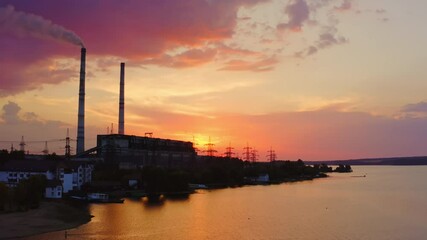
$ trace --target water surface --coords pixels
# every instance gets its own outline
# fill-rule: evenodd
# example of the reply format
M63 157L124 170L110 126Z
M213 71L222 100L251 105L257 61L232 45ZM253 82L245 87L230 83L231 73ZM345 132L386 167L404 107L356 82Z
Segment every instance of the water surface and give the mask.
M68 239L199 239L290 239L294 240L331 239L406 239L427 239L427 166L405 167L378 166L353 167L354 172L343 174L333 173L330 178L302 182L265 186L252 186L215 190L200 191L186 199L167 200L156 204L151 204L146 201L126 199L125 204L94 204L90 206L91 214L95 216L89 223L68 231ZM64 231L27 238L33 240L64 239ZM354 177L354 176L366 175L366 177Z

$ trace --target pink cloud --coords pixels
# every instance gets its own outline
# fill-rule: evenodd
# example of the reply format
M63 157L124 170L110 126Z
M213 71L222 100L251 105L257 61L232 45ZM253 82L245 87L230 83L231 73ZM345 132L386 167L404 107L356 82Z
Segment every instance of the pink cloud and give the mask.
M88 58L92 55L123 57L136 62L151 59L167 59L165 53L178 47L185 47L189 49L203 47L209 43L221 42L232 37L238 20L237 11L243 7L249 7L269 0L218 0L212 1L190 0L149 0L145 1L133 0L122 1L116 0L94 0L78 1L66 0L62 1L46 0L35 1L27 0L18 1L7 0L0 2L0 8L5 8L10 5L14 7L14 12L25 13L45 23L49 22L54 25L74 32L82 38L87 48ZM22 34L23 28L18 32L2 21L0 25L0 53L0 66L4 68L7 63L13 67L3 69L2 72L14 71L1 78L0 92L5 95L32 89L37 86L46 82L42 80L33 82L32 77L15 74L19 70L23 70L39 62L47 61L54 56L63 56L79 58L79 50L72 46L41 37L36 34ZM178 55L176 60L168 65L175 67L181 67L185 65L196 65L209 60L208 56L196 56L197 51L190 51L185 55ZM165 62L158 60L159 65ZM196 59L201 61L190 62Z

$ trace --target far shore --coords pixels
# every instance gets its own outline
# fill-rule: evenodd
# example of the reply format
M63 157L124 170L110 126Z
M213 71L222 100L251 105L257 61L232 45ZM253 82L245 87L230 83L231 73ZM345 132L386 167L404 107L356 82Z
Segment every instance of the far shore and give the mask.
M67 201L43 201L39 208L23 212L4 213L0 214L0 239L12 239L30 236L50 232L65 230L77 227L90 221L91 217L92 217L86 209L75 207L66 202Z

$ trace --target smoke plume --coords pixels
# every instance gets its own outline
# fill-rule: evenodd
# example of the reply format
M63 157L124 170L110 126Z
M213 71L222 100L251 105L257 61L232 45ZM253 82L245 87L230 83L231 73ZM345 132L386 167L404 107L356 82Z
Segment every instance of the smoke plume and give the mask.
M28 13L17 11L16 12L14 6L9 5L0 9L0 32L4 31L11 32L20 36L27 36L27 35L40 38L46 38L46 37L65 42L71 43L82 47L84 46L82 40L72 31L68 30L63 27L53 23L49 20L43 18L43 17Z

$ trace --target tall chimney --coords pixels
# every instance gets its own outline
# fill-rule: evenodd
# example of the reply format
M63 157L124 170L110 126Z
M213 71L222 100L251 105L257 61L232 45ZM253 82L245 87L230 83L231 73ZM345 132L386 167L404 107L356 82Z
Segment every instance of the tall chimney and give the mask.
M85 138L84 137L84 123L85 101L85 76L86 54L86 48L81 48L81 58L80 75L79 96L78 117L77 141L77 143L76 154L84 152L85 143L84 142Z
M125 69L125 63L122 62L120 65L120 88L119 107L119 123L118 134L124 135L124 87Z

